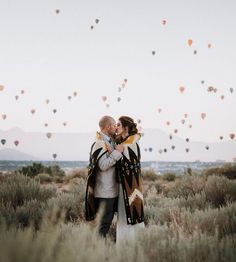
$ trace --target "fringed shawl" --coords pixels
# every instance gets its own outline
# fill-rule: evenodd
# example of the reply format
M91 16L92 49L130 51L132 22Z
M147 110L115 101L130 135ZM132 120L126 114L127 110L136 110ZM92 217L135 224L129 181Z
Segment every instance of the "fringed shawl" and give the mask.
M96 136L96 140L93 144L90 151L90 156L88 173L86 190L85 203L85 217L87 221L91 221L91 220L95 219L96 213L96 207L94 195L94 191L96 180L96 174L98 166L98 162L101 157L106 153L107 153L107 147L105 142L102 138L100 134L97 132Z
M136 135L129 136L122 144L124 147L123 157L117 163L117 168L119 176L121 181L124 199L125 207L126 212L127 224L133 224L140 223L144 221L144 209L142 187L142 182L140 160L141 157L138 142L141 136L140 134L134 134Z

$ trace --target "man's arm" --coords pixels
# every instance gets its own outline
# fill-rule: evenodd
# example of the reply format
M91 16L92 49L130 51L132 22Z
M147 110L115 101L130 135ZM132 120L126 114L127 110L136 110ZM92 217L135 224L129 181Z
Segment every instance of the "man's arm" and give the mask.
M113 150L109 155L105 154L99 159L98 164L99 168L101 171L105 171L107 170L116 164L117 161L122 157L122 153L116 150Z

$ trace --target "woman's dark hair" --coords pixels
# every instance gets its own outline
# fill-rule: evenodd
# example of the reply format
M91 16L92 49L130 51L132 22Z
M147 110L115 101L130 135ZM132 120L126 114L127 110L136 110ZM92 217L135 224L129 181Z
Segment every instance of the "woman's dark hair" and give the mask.
M133 135L138 133L137 125L131 117L125 116L121 116L119 119L119 120L124 128L127 127L128 127L128 131L129 135Z

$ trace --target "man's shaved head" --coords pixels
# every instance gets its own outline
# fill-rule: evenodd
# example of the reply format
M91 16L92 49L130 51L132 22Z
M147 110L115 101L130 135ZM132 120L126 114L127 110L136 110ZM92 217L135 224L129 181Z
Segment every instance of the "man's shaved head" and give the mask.
M112 124L116 123L115 122L114 118L113 118L110 116L106 116L108 115L104 116L100 119L99 124L99 126L101 130Z

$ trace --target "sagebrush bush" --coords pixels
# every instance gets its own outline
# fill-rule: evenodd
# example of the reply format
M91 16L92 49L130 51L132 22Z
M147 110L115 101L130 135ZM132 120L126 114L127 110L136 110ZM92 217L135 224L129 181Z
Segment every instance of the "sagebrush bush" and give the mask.
M156 181L158 178L158 176L155 171L151 169L146 169L148 170L142 170L142 176L143 180L150 181Z
M166 173L162 175L163 180L170 181L174 181L176 177L177 176L173 173Z
M81 178L86 179L88 175L88 170L87 168L83 168L81 169L76 169L74 170L64 177L63 181L67 183L71 180L75 178Z
M232 164L228 163L230 164L226 164L221 167L213 168L208 169L203 172L203 174L207 177L213 175L225 176L226 178L231 179L236 179L236 163Z
M39 174L36 176L35 175L35 179L41 183L50 182L54 181L53 180L52 176L48 175L50 174L41 173Z

